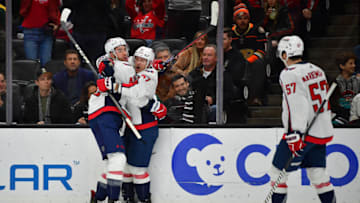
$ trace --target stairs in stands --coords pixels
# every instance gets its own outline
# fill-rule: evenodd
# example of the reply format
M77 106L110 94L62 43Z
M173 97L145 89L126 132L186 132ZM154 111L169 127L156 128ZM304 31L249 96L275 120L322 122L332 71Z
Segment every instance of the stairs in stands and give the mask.
M248 125L275 126L281 126L281 109L282 95L281 97L282 91L280 85L277 83L272 83L269 89L269 92L267 96L268 104L267 106L249 106L249 112L247 122Z
M307 47L308 51L308 57L304 59L320 66L324 69L328 76L329 81L333 80L339 73L334 61L337 53L344 51L352 51L354 46L360 44L360 1L344 0L341 3L337 2L342 8L339 9L338 5L330 5L330 14L325 32L321 37L312 37L309 47ZM247 125L268 126L282 126L281 119L281 95L282 91L278 83L272 83L269 92L267 96L268 100L268 106L249 106L249 117L247 121Z
M338 9L338 5L333 5L330 10L330 15L326 31L323 37L318 37L312 38L309 47L308 56L307 60L308 60L318 65L324 69L328 77L329 82L330 81L334 80L339 73L339 71L335 63L335 59L337 54L345 51L353 51L354 46L360 44L360 1L344 0Z

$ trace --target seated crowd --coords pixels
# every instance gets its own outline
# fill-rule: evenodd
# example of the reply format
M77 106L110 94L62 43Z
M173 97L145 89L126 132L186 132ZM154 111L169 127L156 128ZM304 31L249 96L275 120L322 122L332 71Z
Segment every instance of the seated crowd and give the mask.
M204 7L185 5L180 6L174 1L169 1L166 8L165 0L126 0L124 6L118 1L112 1L111 6L104 3L97 3L94 8L107 8L99 12L91 12L93 8L89 4L85 9L69 1L63 0L61 5L54 3L48 5L58 7L44 21L47 28L46 36L40 44L34 45L32 39L45 29L38 29L32 14L33 10L22 4L19 13L24 17L23 26L25 59L40 59L41 66L34 81L20 91L28 91L27 96L13 102L13 121L20 123L35 123L39 124L58 123L70 123L87 124L87 99L96 89L96 76L87 68L82 65L80 56L75 49L69 49L64 52L64 69L52 73L46 65L51 60L52 44L53 37L69 40L59 27L59 19L54 17L60 12L60 8L70 7L74 13L67 24L79 44L93 63L103 52L103 46L107 38L116 36L144 40L146 45L154 49L155 58L167 63L166 69L159 71L157 96L168 107L168 116L162 123L171 124L184 123L193 124L216 122L216 79L217 49L214 43L216 36L214 32L202 35L204 31L199 29L200 17ZM271 82L277 82L280 72L285 67L276 56L277 43L283 36L297 34L307 43L310 33L304 22L311 19L311 13L316 8L301 8L300 5L288 4L281 0L265 0L263 7L259 7L252 1L233 0L226 3L225 26L223 36L224 65L223 84L223 110L226 114L226 123L246 123L249 106L267 106L267 88ZM339 85L338 99L331 102L335 116L334 123L358 122L359 118L360 79L354 75L356 56L349 54L343 54L336 61L341 73L335 80ZM0 121L4 122L6 94L5 75L0 72ZM182 37L186 44L194 39L198 39L190 47L184 50L180 47L172 48L161 39ZM125 8L131 20L130 32L124 33L120 27L124 27L124 15L119 15L119 12L126 12L121 7ZM185 22L194 23L180 31L173 25L181 25ZM103 19L103 12L109 10L109 19ZM101 20L110 24L95 26L99 24ZM187 21L178 17L185 14ZM73 46L69 41L69 48ZM47 55L42 56L46 51Z

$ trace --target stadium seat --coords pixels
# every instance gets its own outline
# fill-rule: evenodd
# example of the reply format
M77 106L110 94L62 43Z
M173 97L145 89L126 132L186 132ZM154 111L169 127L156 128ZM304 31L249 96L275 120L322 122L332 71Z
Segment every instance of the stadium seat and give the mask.
M60 71L65 69L66 68L64 64L64 60L52 60L48 62L44 65L46 67L47 71L51 72L51 73L55 74Z
M52 59L55 60L62 60L64 59L65 51L70 48L69 43L64 40L60 39L56 39L54 44L53 46L52 55Z
M40 67L41 66L39 61L37 60L24 59L22 60L14 60L13 63L13 79L15 82L22 83L27 83L36 79L36 72Z
M199 23L199 30L206 30L208 28L210 21L210 17L206 16L200 16Z
M14 59L17 60L21 59L25 59L24 43L23 39L12 39L12 44L14 52Z
M167 44L167 45L173 53L174 50L180 50L184 48L187 44L186 40L180 39L161 39L163 40L159 40L159 42L163 42L163 43Z
M29 83L28 85L24 87L23 98L24 101L32 95L33 91L36 86L36 84L34 83Z
M128 44L130 49L130 53L129 53L131 57L134 54L135 50L141 46L145 46L147 45L145 40L141 39L125 39L127 43Z

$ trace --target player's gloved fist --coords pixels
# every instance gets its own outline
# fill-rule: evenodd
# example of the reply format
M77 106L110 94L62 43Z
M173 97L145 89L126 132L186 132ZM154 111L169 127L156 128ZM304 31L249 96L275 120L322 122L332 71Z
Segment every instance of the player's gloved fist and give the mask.
M105 92L110 91L111 93L116 92L118 91L114 91L115 84L114 84L115 82L113 77L105 77L107 78L102 78L97 80L97 84L98 88L101 92Z
M97 68L98 66L99 73L104 74L107 76L112 75L114 71L113 70L114 62L111 58L107 58L105 57L103 58L99 58L96 63L97 63Z
M161 60L157 59L158 60L154 60L152 64L153 68L157 70L158 72L162 72L163 71L166 69L165 63Z
M161 120L165 118L167 113L167 109L165 105L158 101L155 101L151 109L152 114L157 117L158 120Z
M291 152L292 152L294 156L300 156L300 154L299 154L303 149L306 145L303 141L302 139L302 135L301 133L297 131L293 131L285 135L285 139Z

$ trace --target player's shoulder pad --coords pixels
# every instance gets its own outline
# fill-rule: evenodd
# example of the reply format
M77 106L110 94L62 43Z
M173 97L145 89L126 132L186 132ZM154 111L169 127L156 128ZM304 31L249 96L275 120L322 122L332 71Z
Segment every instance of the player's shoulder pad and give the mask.
M115 68L120 68L125 67L132 68L132 66L129 62L125 61L123 61L115 60L114 64Z
M152 80L157 80L158 72L153 68L148 68L144 70L139 74L142 75L146 76L146 77L151 79Z
M296 73L295 69L296 71L296 67L289 66L291 67L287 67L282 70L280 74L280 79L282 80L286 80L290 78L296 78L297 73Z

